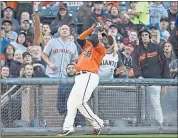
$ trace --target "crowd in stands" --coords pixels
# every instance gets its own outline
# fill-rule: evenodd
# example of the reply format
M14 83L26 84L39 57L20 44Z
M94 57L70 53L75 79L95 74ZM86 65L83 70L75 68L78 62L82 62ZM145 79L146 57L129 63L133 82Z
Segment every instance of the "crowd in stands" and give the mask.
M135 50L139 47L140 42L139 30L146 26L151 34L151 42L159 45L163 50L169 64L171 78L175 78L178 71L178 42L176 34L176 29L175 22L178 11L178 2L167 2L167 4L163 2L134 2L136 1L127 2L127 5L123 6L123 2L105 2L101 1L91 2L80 2L80 5L74 7L78 10L73 10L69 4L64 2L39 2L41 3L33 2L1 2L1 53L0 57L1 61L1 79L10 78L17 78L22 77L26 78L37 77L60 77L64 78L68 77L66 71L67 65L76 62L78 56L81 52L81 49L76 40L80 33L91 27L94 23L99 22L104 26L104 31L109 35L113 36L117 45L113 48L107 50L108 54L112 53L114 58L105 58L101 64L101 66L107 66L104 71L100 70L99 74L101 78L126 78L133 77L131 73L132 67L132 59ZM61 48L56 51L52 46L53 39L58 40L66 34L60 30L63 25L67 25L70 29L70 33L67 37L70 44L70 48L65 50ZM50 58L50 52L61 54L61 59L54 60L55 56ZM107 68L112 68L112 76L108 75ZM52 74L48 71L53 69L56 74ZM98 38L102 39L101 32L98 33ZM45 16L45 12L52 15ZM71 47L73 47L73 51L70 51ZM117 53L117 58L113 55ZM69 56L65 57L69 52ZM77 54L75 51L76 48Z

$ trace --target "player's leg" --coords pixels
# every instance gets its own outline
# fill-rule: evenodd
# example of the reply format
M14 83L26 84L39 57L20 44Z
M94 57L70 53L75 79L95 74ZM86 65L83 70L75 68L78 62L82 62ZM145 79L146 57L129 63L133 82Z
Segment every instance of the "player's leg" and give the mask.
M94 114L90 107L89 107L87 103L90 98L92 93L96 87L97 87L99 82L99 78L98 75L91 73L87 73L89 74L84 74L87 78L88 76L88 82L85 87L85 90L83 94L82 101L79 105L78 108L81 113L82 114L88 119L91 124L92 124L93 128L98 129L102 127L103 125L103 120L99 118L96 114Z
M67 104L67 113L66 117L64 121L63 128L64 131L69 131L74 132L74 128L73 126L77 111L77 106L76 101L77 99L76 95L76 91L77 89L75 83L74 85L68 99Z
M160 124L162 127L163 119L163 115L161 106L160 102L160 98L161 86L151 86L147 87L148 94L149 93L150 93L150 97L151 103L153 107L155 115L154 113L154 116L155 118Z

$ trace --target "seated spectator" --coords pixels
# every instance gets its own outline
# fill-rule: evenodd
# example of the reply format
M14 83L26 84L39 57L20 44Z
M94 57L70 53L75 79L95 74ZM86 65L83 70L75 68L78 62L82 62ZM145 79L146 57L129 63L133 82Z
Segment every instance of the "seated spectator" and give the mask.
M166 42L168 43L165 43L163 47L164 53L165 56L168 62L169 65L172 61L173 59L174 61L175 57L174 51L172 45L173 44Z
M6 64L9 68L10 67L12 60L13 62L14 57L15 49L12 45L8 45L5 49L4 52L6 59Z
M174 61L173 59L169 66L171 75L171 78L178 78L178 59L175 59Z
M20 76L20 71L22 67L23 60L22 56L22 52L20 50L16 50L18 51L15 51L14 56L14 60L12 60L10 67L10 74L15 78L21 77Z
M109 12L110 16L111 14L111 20L113 24L114 22L114 24L118 22L119 22L120 18L119 17L119 10L117 6L112 6Z
M132 6L130 10L128 10L128 15L130 16L131 20L134 24L145 24L143 25L149 24L150 19L149 16L149 7L148 2L132 2L131 5Z
M166 10L163 6L159 1L154 1L156 2L151 2L150 7L149 5L150 17L150 24L153 24L160 23L161 16L162 17L168 17L168 14Z
M1 64L0 65L3 66L6 64L6 58L4 54L0 54L0 60Z
M24 32L20 32L17 38L16 42L12 42L10 43L14 46L15 50L21 50L23 52L27 52L27 48L26 39L26 33Z
M151 37L151 42L155 44L159 44L159 45L162 49L164 44L165 44L165 40L160 37L160 31L158 29L158 25L152 25L148 28L150 29Z
M4 37L10 42L16 41L17 37L17 33L13 31L11 31L12 29L12 22L9 20L3 20L2 25L4 32L5 33L1 35Z
M55 34L60 26L65 25L63 24L68 25L73 22L72 19L71 15L70 17L69 14L69 13L67 9L67 6L62 4L59 9L59 11L55 20L53 21L52 22L50 26L51 30L51 34Z
M26 33L26 42L28 46L31 46L33 44L34 34L34 29L35 28L31 27L29 20L25 20L21 22L21 25L18 31L18 33L22 32L22 31Z
M1 18L1 22L3 22L5 20L9 20L11 22L12 28L10 28L14 31L18 30L19 28L19 22L15 19L13 17L13 9L10 7L6 7L4 10L4 16L5 17Z
M109 14L105 13L103 10L104 5L102 1L93 1L94 11L89 15L85 18L83 25L83 31L87 30L89 28L96 22L99 20L104 21L106 19L111 18Z
M123 63L126 68L127 75L127 77L132 67L132 58L131 53L132 53L134 49L132 41L131 42L129 38L124 38L123 42L124 40L124 50L125 51L121 52L121 58Z
M171 34L167 31L168 27L168 18L166 17L161 17L160 22L160 29L162 34L165 41L167 42L168 39L170 35Z
M78 22L83 23L86 17L91 14L92 10L92 6L93 6L92 2L86 1L82 3L84 4L80 6L79 9L77 17L78 21Z

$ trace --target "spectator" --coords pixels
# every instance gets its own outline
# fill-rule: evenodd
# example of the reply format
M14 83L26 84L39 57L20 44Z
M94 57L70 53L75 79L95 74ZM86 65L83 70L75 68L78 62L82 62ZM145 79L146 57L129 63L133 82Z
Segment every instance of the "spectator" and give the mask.
M31 46L33 44L34 34L34 29L35 28L31 27L29 20L25 20L21 22L21 25L18 31L18 33L22 32L22 31L26 33L26 42L28 46Z
M49 35L51 35L51 30L49 25L47 24L43 24L42 27L42 36Z
M172 61L169 66L170 68L171 78L178 78L178 59L176 59Z
M154 3L153 1L150 5L150 9L149 7L150 13L150 24L153 24L160 23L161 16L162 17L168 17L168 14L166 10L160 2L156 1Z
M1 18L2 23L4 20L9 20L11 22L12 28L10 28L14 31L18 30L19 28L19 22L15 19L13 17L13 9L10 7L6 7L4 10L4 16L5 17Z
M24 68L24 75L22 77L27 78L31 78L35 75L32 74L34 73L33 66L32 64L25 64L23 68Z
M0 77L1 79L7 79L13 77L10 75L10 72L9 72L9 67L5 65L1 67L1 77ZM7 85L7 84L1 84L1 95L2 95L5 93L12 87L12 85ZM2 118L3 116L1 116ZM2 111L2 108L1 108ZM7 116L7 113L6 116ZM2 115L2 114L1 114Z
M21 77L20 76L20 69L21 71L23 61L22 56L22 52L20 50L16 50L18 51L15 51L14 56L14 60L12 60L10 67L10 74L15 78Z
M32 64L32 57L30 53L29 52L25 52L22 54L23 60L23 64Z
M130 21L130 17L127 15L127 11L125 10L124 10L120 12L120 20L116 25L118 30L123 37L128 37L129 31L130 30L133 28L136 28L136 26L134 26L134 24Z
M129 73L132 68L132 58L131 53L132 53L134 49L132 41L131 42L129 38L124 38L123 42L124 40L124 50L125 51L121 52L121 57L123 64L124 65L126 69L127 75L127 77Z
M73 84L61 84L58 89L57 104L57 108L60 115L66 115L67 111L67 102L68 98L73 86ZM82 113L78 112L77 113L74 125L76 126L74 127L77 127L82 126L82 127L86 126L86 122L84 116L80 114ZM76 69L75 64L68 64L66 68L66 71L68 78L74 78L76 74Z
M47 45L44 49L42 55L43 60L47 63L46 74L50 77L59 77L66 78L67 76L65 69L68 64L72 62L73 63L75 63L78 57L77 47L76 47L75 43L74 43L69 40L70 32L69 26L65 25L63 25L59 30L60 36L59 38L55 38L50 40ZM58 60L61 59L60 61Z
M167 41L170 35L170 33L166 30L168 26L168 18L166 17L161 17L160 22L160 26L161 32L163 35L164 40Z
M12 45L8 45L5 49L4 53L6 57L6 66L7 64L9 68L10 67L12 60L13 62L14 57L15 49Z
M152 43L157 44L162 48L163 48L164 43L165 45L165 40L160 37L160 31L158 29L158 24L156 25L152 25L150 26L151 40Z
M117 76L117 77L122 73L117 71L119 70L121 66L123 66L120 55L121 54L117 53L117 49L116 45L117 46L113 36L109 35L110 36L106 36L106 34L102 33L103 38L102 42L108 39L108 42L107 43L103 43L107 49L107 53L104 57L102 61L99 69L98 74L100 78L111 79ZM107 39L104 38L107 37Z
M172 61L173 60L175 59L175 56L172 44L167 42L168 43L165 43L163 47L164 53L165 56L168 62L169 65Z
M6 58L4 54L0 54L0 60L1 64L0 65L3 66L6 64Z
M16 42L12 42L10 43L14 46L15 50L21 50L22 52L26 52L27 50L26 37L26 33L24 32L20 32L20 33L17 38Z
M177 13L178 13L178 2L176 1L172 1L171 3L171 7L167 10L168 14L168 19L169 23L173 21L175 21Z
M43 35L42 42L42 48L41 46L42 50L43 50L45 46L46 46L50 39L51 40L53 38L52 35L48 34L44 36Z
M133 23L136 24L145 24L143 25L149 24L149 19L150 21L149 16L149 7L148 2L133 2L131 3L132 9L128 11L128 14L131 18Z
M55 34L60 26L64 25L68 25L73 22L72 19L71 15L70 17L67 9L67 6L62 4L59 9L59 11L55 20L53 21L52 22L50 26L51 28L51 33L54 34Z
M12 29L12 22L9 20L3 20L2 24L3 30L4 28L4 32L3 37L4 37L10 42L16 41L17 37L17 33L13 31L11 31Z
M119 10L117 6L112 6L109 12L111 16L111 20L113 24L114 22L114 24L118 22L119 22L120 18L119 17Z
M141 38L141 42L134 55L132 64L135 77L140 79L147 78L170 78L170 76L168 64L166 58L162 49L159 45L151 43L151 39L150 35L151 35L149 31L145 28L144 28L140 31L139 36ZM161 86L149 86L145 88L147 92L150 96L150 100L154 110L155 119L156 119L161 127L162 127L163 123L163 115L161 106L160 102L160 98Z
M102 1L95 1L93 2L94 10L90 15L88 15L85 19L83 25L83 31L87 30L89 28L96 22L99 20L104 21L106 19L110 18L110 15L104 12L103 9L104 5Z
M108 33L108 35L110 35L114 37L116 39L117 35L118 37L118 33L119 33L117 28L116 25L112 24L109 26Z
M83 23L84 23L85 18L89 15L91 14L92 10L93 9L91 9L93 5L92 2L87 1L82 3L84 4L79 7L78 16L77 15L78 22Z
M109 26L113 24L111 19L106 19L104 22L104 28L107 33L109 29ZM102 37L101 36L101 38L102 38Z
M5 17L4 16L4 10L7 6L6 3L1 1L1 18Z
M21 14L20 19L20 23L21 23L25 20L31 21L30 20L30 15L27 11L23 11Z

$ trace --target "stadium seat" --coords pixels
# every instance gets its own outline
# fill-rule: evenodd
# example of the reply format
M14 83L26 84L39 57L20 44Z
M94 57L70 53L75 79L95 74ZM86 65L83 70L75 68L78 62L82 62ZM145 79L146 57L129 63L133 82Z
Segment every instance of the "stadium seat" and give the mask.
M78 23L78 19L77 18L78 12L76 11L69 11L69 15L73 17L72 18L74 22L74 23Z
M40 7L39 5L39 15L42 16L52 16L52 12L50 8L51 7Z
M51 8L52 16L57 16L57 14L59 10L59 6L52 6Z

